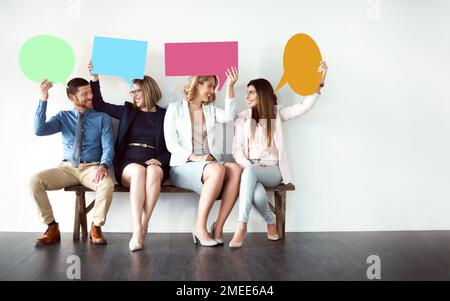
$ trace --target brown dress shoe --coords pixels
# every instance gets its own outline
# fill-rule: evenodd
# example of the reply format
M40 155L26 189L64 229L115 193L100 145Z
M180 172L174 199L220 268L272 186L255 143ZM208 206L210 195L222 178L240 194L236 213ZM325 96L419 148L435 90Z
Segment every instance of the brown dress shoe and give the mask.
M105 238L103 236L101 229L101 227L95 226L92 222L90 232L90 239L91 243L96 244L106 244L107 242Z
M35 241L37 244L48 245L58 243L60 242L60 234L58 222L53 224L48 226L48 227L45 233Z

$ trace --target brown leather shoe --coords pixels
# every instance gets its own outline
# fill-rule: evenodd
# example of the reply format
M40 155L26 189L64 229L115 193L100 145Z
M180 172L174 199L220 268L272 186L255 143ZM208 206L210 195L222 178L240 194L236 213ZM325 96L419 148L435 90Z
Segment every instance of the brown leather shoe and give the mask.
M60 234L58 222L53 224L48 226L48 227L45 233L35 241L37 244L48 245L58 243L60 242Z
M95 226L92 222L90 232L90 239L91 243L96 244L106 244L107 242L105 238L103 236L101 229L101 227Z

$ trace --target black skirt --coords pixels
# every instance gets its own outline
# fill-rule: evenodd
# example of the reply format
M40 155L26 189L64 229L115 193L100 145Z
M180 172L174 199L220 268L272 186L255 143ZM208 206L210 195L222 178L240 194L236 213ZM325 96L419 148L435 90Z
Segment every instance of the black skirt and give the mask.
M155 149L151 148L147 148L139 146L128 146L124 155L121 163L119 167L119 174L122 176L123 171L127 165L134 163L138 164L146 168L148 166L145 162L156 157ZM169 175L169 168L161 166L163 170L164 175L164 179L163 181L167 179ZM121 183L121 179L117 179L117 181Z

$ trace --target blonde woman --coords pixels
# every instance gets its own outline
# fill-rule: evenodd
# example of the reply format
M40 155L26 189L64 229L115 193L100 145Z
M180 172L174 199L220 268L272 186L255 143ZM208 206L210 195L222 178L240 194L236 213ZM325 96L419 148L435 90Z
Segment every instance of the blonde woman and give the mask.
M241 177L238 224L233 238L230 242L229 247L242 247L247 228L249 215L253 205L266 221L269 240L278 240L274 216L269 207L267 193L264 187L274 187L283 182L287 184L292 181L289 169L289 162L283 140L283 133L282 124L288 120L299 117L311 110L318 98L325 79L328 68L325 62L321 62L317 72L322 72L322 81L316 93L309 96L301 103L286 107L277 106L277 98L270 82L264 79L256 79L248 82L246 99L250 108L238 114L235 124L235 134L233 144L233 155L236 161L244 170Z
M191 190L197 192L200 196L196 221L192 231L194 243L199 243L203 246L215 246L223 243L223 226L236 201L238 195L241 169L236 163L221 163L221 155L215 141L215 124L233 121L235 114L234 85L239 77L236 68L226 71L228 80L224 111L215 105L215 89L218 83L217 76L193 76L189 77L184 89L185 99L170 104L167 110L164 126L164 130L167 147L172 154L170 162L170 178L175 186ZM217 218L212 226L210 235L207 229L207 219L214 202L220 195L222 200Z
M146 76L142 79L133 79L134 89L130 91L132 102L126 102L122 105L111 104L104 101L100 89L98 75L93 74L91 84L93 96L93 106L95 110L109 114L113 118L119 119L119 129L115 147L116 154L114 160L115 173L116 179L121 185L130 189L130 201L133 224L133 234L129 244L130 251L137 251L143 248L150 218L159 197L162 182L168 177L169 169L170 154L167 149L164 138L163 125L166 110L156 105L162 96L161 92L156 82L153 78ZM90 72L93 68L92 62L88 66Z

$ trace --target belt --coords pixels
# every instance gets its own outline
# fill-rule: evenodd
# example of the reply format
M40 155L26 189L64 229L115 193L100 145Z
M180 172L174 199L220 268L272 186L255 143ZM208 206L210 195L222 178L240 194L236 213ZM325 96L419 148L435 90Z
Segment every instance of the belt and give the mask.
M149 148L155 149L155 147L154 146L142 143L129 143L128 146L136 146L140 147Z
M267 166L279 165L277 160L270 160L254 159L249 159L249 161L253 164L258 165L263 164Z
M98 161L88 161L80 160L80 164L85 164L94 163L98 163ZM63 162L70 162L69 160L65 159L64 158Z

